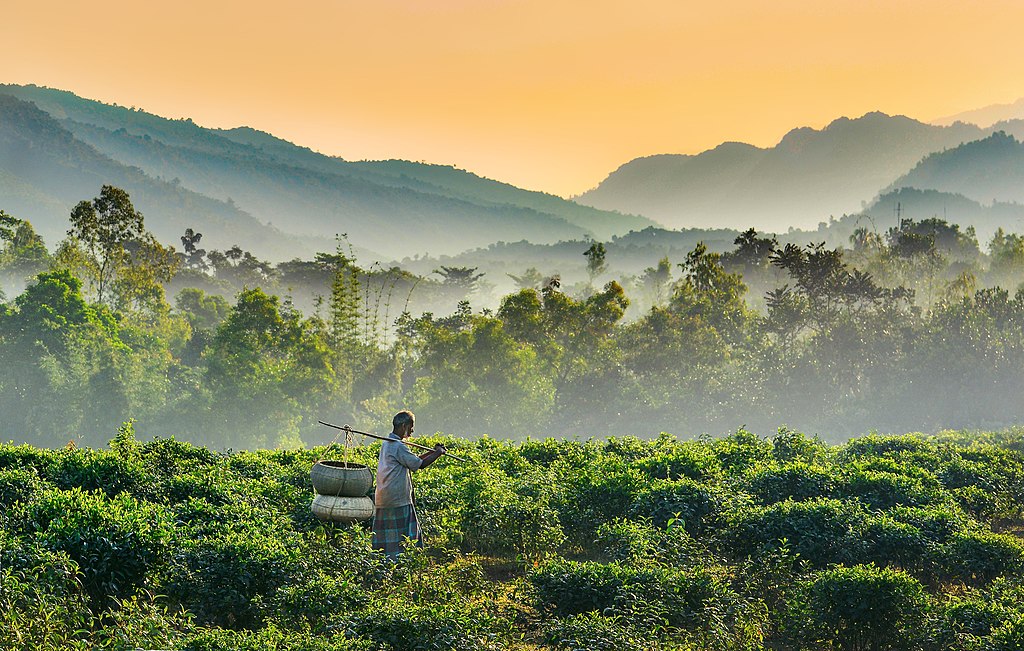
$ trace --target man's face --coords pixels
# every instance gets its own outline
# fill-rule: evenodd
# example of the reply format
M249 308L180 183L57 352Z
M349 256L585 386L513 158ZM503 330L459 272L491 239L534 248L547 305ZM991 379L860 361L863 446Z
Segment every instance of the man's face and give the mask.
M408 423L404 426L403 430L400 435L402 439L408 438L412 435L414 428L414 421Z

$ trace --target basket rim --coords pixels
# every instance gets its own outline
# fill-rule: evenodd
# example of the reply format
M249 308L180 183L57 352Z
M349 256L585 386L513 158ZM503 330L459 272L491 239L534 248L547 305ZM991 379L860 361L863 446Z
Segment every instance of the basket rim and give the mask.
M313 466L319 465L335 469L348 469L353 470L368 469L368 466L364 464L334 460L318 460Z

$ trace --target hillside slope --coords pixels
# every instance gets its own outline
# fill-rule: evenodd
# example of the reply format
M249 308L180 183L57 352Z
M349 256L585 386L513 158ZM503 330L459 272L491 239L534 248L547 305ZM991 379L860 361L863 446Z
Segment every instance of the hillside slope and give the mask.
M186 120L170 120L144 112L85 100L70 93L31 86L0 86L0 91L32 101L55 117L74 135L114 159L136 167L153 176L174 179L184 187L234 205L260 219L293 234L328 237L345 231L355 243L384 251L400 241L415 241L415 250L448 253L501 240L553 241L591 236L603 238L651 225L651 220L597 210L545 194L525 191L448 167L396 161L354 163L320 154L249 128L224 130L206 129Z
M179 185L149 176L140 169L122 164L76 138L52 117L32 104L0 93L0 208L17 217L30 220L51 247L66 235L71 208L80 201L97 196L103 184L114 184L127 190L137 208L145 215L147 228L165 243L175 244L186 228L193 227L203 232L210 243L224 249L236 244L261 256L284 258L291 251L308 245L260 222L236 206L196 193Z
M594 189L579 197L579 202L601 208L642 213L672 228L712 226L742 228L753 225L763 230L809 227L830 217L861 210L864 203L930 153L984 137L990 132L965 123L947 127L930 126L906 117L871 113L856 119L839 118L821 130L805 128L791 130L776 146L765 150L732 142L694 156L663 155L637 159L620 167Z
M1013 136L1001 130L983 139L967 143L954 148L929 155L911 170L894 181L888 190L908 187L960 194L979 203L1006 202L1024 203L1024 145Z

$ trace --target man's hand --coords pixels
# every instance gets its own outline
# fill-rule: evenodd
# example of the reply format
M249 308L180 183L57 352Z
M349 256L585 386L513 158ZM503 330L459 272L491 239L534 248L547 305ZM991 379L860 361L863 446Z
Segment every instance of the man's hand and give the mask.
M435 445L434 449L421 455L420 458L423 462L420 469L425 468L442 456L446 452L446 448L440 443Z

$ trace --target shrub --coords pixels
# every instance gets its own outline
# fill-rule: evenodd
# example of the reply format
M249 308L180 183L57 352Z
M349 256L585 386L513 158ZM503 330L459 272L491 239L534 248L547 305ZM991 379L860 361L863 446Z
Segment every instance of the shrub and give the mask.
M649 519L658 527L666 527L670 521L683 525L688 533L696 535L714 525L724 509L725 497L720 490L716 490L708 484L703 484L687 479L673 481L657 481L639 493L629 513L630 517Z
M719 567L709 563L703 567L685 570L675 568L643 566L624 582L614 606L607 613L617 614L635 630L673 638L683 631L702 648L719 648L729 638L741 632L743 618L756 613L755 609L741 600L731 587L727 573Z
M1024 613L1017 613L993 632L990 640L989 647L992 651L1018 651L1024 648Z
M0 649L64 649L74 645L89 620L89 611L83 594L79 592L68 592L62 589L52 590L53 584L45 575L48 571L42 567L29 570L4 567L0 569Z
M778 430L776 435L771 438L772 450L772 456L776 461L787 464L796 462L811 463L824 457L827 452L827 446L818 438L810 439L805 434L783 427Z
M758 437L756 434L740 429L736 433L724 438L715 440L707 444L720 461L723 468L730 473L741 471L767 461L771 457L772 451L771 443Z
M966 512L979 519L990 520L995 516L999 509L999 499L988 490L975 486L965 486L951 491L955 500Z
M632 632L619 623L619 618L604 616L595 612L589 612L562 618L553 618L544 626L544 637L546 642L559 651L638 651L650 648L645 635Z
M998 576L1019 572L1024 566L1024 545L1012 536L986 532L961 532L953 535L945 547L944 552L945 570L947 575L971 584L983 584L989 582Z
M717 456L712 453L708 446L689 444L676 444L670 448L634 462L633 466L652 479L674 480L684 478L699 481L705 481L720 477L722 473L721 464Z
M929 544L919 529L911 525L895 521L888 517L883 516L871 520L866 526L863 532L863 537L867 544L864 553L863 561L872 562L881 566L896 566L908 570L923 570L929 562Z
M58 453L53 451L34 447L26 444L16 445L5 443L0 443L0 469L34 469L41 475L51 463L53 455Z
M520 483L517 487L527 494L522 495L515 492L507 485L478 478L469 489L462 523L464 548L482 553L497 554L515 554L534 556L557 549L565 539L558 512L548 504L548 495L539 490L532 490L527 482Z
M180 609L174 610L157 602L156 598L149 593L143 592L123 600L117 600L112 608L104 613L99 619L105 626L90 637L90 641L95 648L108 649L168 649L178 647L182 637L195 629L192 620L188 613Z
M46 548L65 553L80 566L83 584L94 609L105 607L112 598L124 598L143 585L146 574L167 560L173 529L169 513L158 506L139 501L125 494L108 499L99 493L89 493L76 488L70 491L50 491L41 495L27 506L27 520L29 529Z
M816 568L860 558L864 551L860 533L869 518L857 504L828 499L803 502L787 501L767 507L748 508L736 514L726 534L727 545L739 556L753 557L766 550L778 548L787 542L792 551Z
M942 651L949 649L968 647L981 648L981 640L987 637L1007 619L1010 613L1004 605L991 601L980 594L971 594L952 598L934 607L925 630L925 648L929 650Z
M836 488L835 471L804 463L798 462L779 467L761 468L750 473L741 486L761 504L768 505L788 500L801 501L830 496Z
M925 505L938 501L940 497L937 490L926 487L920 480L895 473L870 470L858 470L851 474L839 487L840 494L850 497L856 497L865 503L870 509L887 510L897 506L918 506Z
M939 481L948 489L973 487L990 491L995 491L1001 488L1002 481L998 474L991 466L981 463L967 460L959 456L944 464L938 474Z
M257 627L262 621L264 602L287 582L295 567L298 550L297 541L269 532L250 530L243 532L231 532L216 538L194 541L176 557L169 571L166 585L169 595L187 607L202 624L237 629Z
M370 640L375 644L374 648L397 649L412 651L477 651L498 648L493 630L495 624L486 613L477 608L469 608L459 605L453 607L435 604L424 606L397 606L393 604L373 604L364 612L350 618L347 623L347 630L358 637Z
M294 579L271 595L268 610L272 619L286 629L325 632L328 624L331 620L364 607L370 597L362 588L354 576L340 576L319 571L297 575Z
M152 495L154 501L174 505L193 499L202 499L213 505L224 505L238 498L230 492L231 484L227 482L211 482L208 477L203 477L191 474L169 476L163 479L153 488Z
M536 591L539 607L557 616L564 617L587 612L600 612L614 605L620 588L635 575L635 571L616 563L607 564L558 560L541 565L528 576Z
M17 503L23 503L43 488L44 484L36 470L30 466L23 468L7 468L0 470L0 507L8 508Z
M802 648L808 648L819 640L829 642L833 648L846 650L879 649L905 649L911 647L928 603L921 583L901 571L867 565L826 569L803 584L801 592L791 603L789 626L797 632L797 643Z
M897 521L911 525L920 530L928 541L940 544L946 542L951 536L964 530L973 524L970 518L958 507L947 505L935 505L924 508L918 507L899 507L889 510L886 515Z
M214 628L201 629L185 638L180 648L190 651L265 651L269 649L276 651L370 651L375 648L367 641L349 639L341 635L333 635L329 637L316 637L304 632L300 633L286 632L270 624L258 631L237 631Z
M82 448L60 450L54 456L51 464L46 471L46 478L62 490L80 489L84 491L103 491L108 497L113 497L123 492L135 493L150 480L141 463L137 460L124 459L109 451Z
M707 551L687 533L681 522L677 525L675 521L664 529L656 528L645 522L623 520L602 524L597 533L596 544L610 560L626 563L642 564L652 562L665 565L690 566L707 555Z
M614 460L601 459L588 466L563 465L558 468L557 491L552 502L569 543L585 549L593 543L598 528L601 524L626 516L645 482L638 472Z
M207 448L195 446L187 442L179 441L173 438L157 438L143 445L141 449L140 455L147 468L152 472L165 477L175 476L184 471L205 470L220 463L220 456Z
M843 448L840 453L841 458L848 459L866 458L884 456L897 456L903 453L912 453L932 449L934 445L913 434L908 434L896 436L882 436L875 433L850 440Z

